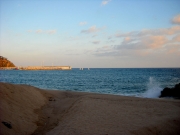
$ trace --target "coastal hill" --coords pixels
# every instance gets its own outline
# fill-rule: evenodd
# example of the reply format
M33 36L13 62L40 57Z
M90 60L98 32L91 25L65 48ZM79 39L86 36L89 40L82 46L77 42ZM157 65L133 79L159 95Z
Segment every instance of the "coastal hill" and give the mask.
M2 56L0 56L0 67L15 67L15 65L10 61L6 58Z

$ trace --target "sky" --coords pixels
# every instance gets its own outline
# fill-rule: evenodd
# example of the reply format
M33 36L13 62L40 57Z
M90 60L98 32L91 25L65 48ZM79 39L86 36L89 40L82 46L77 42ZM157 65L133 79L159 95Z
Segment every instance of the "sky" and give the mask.
M180 1L178 0L0 0L0 55L6 57L17 66L70 66L73 68L112 68L161 67L180 67Z

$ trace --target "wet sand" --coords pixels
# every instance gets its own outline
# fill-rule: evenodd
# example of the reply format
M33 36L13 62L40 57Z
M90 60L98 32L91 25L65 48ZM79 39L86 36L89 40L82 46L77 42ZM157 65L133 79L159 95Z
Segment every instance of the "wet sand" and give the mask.
M120 96L100 94L76 92L52 90L43 90L32 86L24 85L17 85L5 83L0 83L0 134L5 135L31 135L29 134L38 135L81 135L115 135L119 134L126 135L155 135L153 134L162 135L176 135L180 134L180 100L166 99L152 99Z

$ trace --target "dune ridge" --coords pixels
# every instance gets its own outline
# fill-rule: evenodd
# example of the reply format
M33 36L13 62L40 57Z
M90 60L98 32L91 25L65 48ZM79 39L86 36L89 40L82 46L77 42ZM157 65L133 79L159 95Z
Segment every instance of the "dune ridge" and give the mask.
M101 94L78 92L63 91L55 90L43 90L32 86L3 83L1 81L0 86L0 134L8 135L15 134L23 134L21 135L30 134L36 135L43 134L50 135L54 134L73 135L85 134L94 135L109 135L120 134L133 135L131 134L139 135L156 134L163 135L180 134L180 101L171 99L152 99L120 96ZM10 128L5 124L3 122L9 123L12 127Z

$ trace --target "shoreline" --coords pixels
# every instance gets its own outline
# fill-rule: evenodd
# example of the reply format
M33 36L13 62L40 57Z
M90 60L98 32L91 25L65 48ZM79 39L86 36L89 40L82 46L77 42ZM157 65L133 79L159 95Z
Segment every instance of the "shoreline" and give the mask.
M15 84L4 83L0 82L0 114L1 112L0 121L1 119L0 130L0 134L31 134L35 135L40 134L48 134L46 135L55 134L91 134L124 134L128 135L135 134L161 134L165 135L172 134L180 134L179 128L180 128L180 100L162 99L155 99L115 95L69 91L51 90L44 90L32 86ZM1 122L6 122L12 126L11 130Z
M71 66L34 66L20 67L14 66L16 67L0 67L0 70L72 70Z

